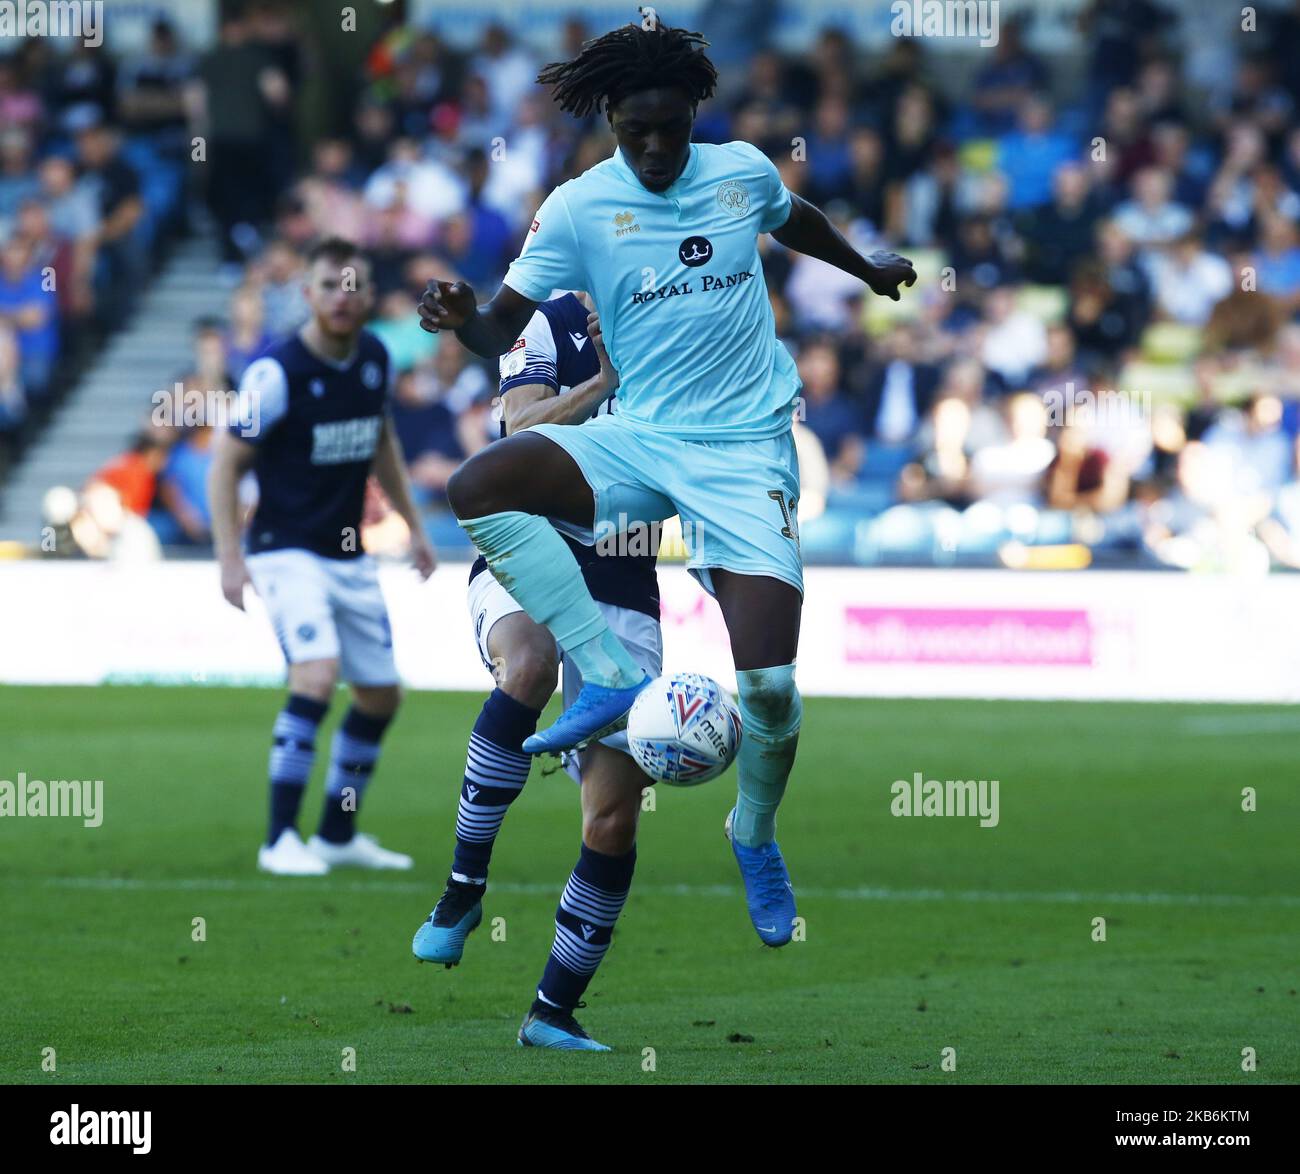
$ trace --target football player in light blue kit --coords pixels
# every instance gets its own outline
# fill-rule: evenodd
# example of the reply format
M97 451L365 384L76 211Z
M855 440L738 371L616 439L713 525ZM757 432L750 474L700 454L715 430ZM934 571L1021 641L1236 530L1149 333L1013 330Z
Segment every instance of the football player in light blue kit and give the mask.
M492 358L508 350L537 306L556 288L583 288L593 295L610 358L620 377L620 412L576 428L541 424L487 447L458 470L447 487L450 504L498 580L533 619L547 626L583 675L584 688L554 724L522 744L528 753L557 751L593 740L621 721L648 679L603 620L554 522L599 536L634 529L679 514L691 546L689 568L719 602L731 639L744 732L738 757L739 795L726 827L744 880L750 917L763 943L779 947L792 939L794 892L775 838L775 815L794 762L802 708L793 677L803 590L797 524L799 478L791 425L799 383L793 361L777 339L757 248L759 234L834 265L892 299L917 279L910 262L892 253L858 254L819 210L786 190L773 164L749 143L692 144L696 104L712 95L717 77L697 33L654 25L628 25L585 44L575 60L550 66L539 75L563 109L581 117L603 108L619 145L613 156L556 189L544 202L498 292L481 307L467 284L431 281L420 303L421 325L428 331L451 329L472 351Z

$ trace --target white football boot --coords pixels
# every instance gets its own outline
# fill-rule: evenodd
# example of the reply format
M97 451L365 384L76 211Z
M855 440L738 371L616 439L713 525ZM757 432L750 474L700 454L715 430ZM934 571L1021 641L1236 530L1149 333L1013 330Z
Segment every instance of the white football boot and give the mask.
M310 852L294 828L285 828L273 846L261 845L258 854L258 870L272 874L290 876L317 876L327 874L330 866L317 855Z
M354 867L375 870L411 870L414 865L413 857L383 848L374 837L363 833L356 833L350 841L342 844L331 843L314 834L307 843L307 850L329 867Z

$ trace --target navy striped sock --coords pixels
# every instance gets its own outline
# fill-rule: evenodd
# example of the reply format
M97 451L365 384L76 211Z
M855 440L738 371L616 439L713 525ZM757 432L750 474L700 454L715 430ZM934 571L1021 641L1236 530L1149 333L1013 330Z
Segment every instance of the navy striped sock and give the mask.
M576 1006L609 947L614 926L627 897L635 865L636 851L635 846L624 856L609 856L595 851L584 844L577 864L563 892L556 916L554 941L537 993L543 1001L570 1012Z
M456 821L456 841L452 867L453 880L478 884L485 883L494 843L509 806L524 788L532 758L521 750L523 741L536 731L540 713L516 700L498 688L486 700L470 736L464 777Z
M379 754L381 738L391 720L391 716L376 717L365 714L353 705L332 740L331 759L326 787L327 792L318 833L323 840L338 844L348 842L354 836L356 815Z
M327 710L328 704L302 695L291 694L275 722L269 762L270 794L270 809L267 844L273 845L285 829L296 826L297 816L314 761L316 736L319 725Z

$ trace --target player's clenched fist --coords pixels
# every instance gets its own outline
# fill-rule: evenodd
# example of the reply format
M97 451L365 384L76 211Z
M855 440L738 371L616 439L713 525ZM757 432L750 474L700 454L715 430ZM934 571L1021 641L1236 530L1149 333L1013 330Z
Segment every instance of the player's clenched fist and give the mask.
M876 251L866 258L871 274L866 282L876 295L886 296L896 301L900 300L899 286L904 285L909 287L916 283L917 277L911 261L897 254L886 251Z
M419 532L412 532L410 544L410 555L413 563L422 580L427 580L435 570L437 565L436 553L432 545L424 534Z
M420 325L427 332L436 333L443 329L456 330L465 324L475 312L477 303L472 287L463 281L451 282L432 280L428 284L419 304Z
M221 584L223 596L234 607L244 611L244 587L252 582L243 558L236 555L220 561Z
M600 366L600 373L606 389L613 392L619 385L619 374L613 367L603 344L603 334L597 312L591 311L588 315L588 333L595 346Z

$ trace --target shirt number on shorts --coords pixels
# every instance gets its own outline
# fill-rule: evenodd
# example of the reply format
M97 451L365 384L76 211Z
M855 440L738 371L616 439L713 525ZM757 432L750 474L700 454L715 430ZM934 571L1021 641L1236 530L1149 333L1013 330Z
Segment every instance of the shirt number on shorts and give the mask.
M781 510L784 524L781 530L782 536L792 540L799 548L799 540L796 509L797 505L797 498L791 497L787 500L782 489L768 490L768 496L777 503Z

